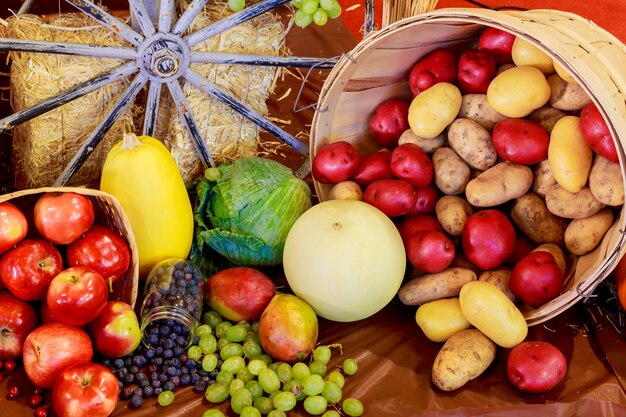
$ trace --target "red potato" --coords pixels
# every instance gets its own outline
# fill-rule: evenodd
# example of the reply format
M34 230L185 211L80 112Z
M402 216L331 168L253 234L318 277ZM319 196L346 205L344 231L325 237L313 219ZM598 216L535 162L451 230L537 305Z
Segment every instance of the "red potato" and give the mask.
M413 66L409 78L409 84L414 97L421 92L427 89L436 83L443 82L455 83L457 78L457 59L450 51L443 49L436 49L423 57Z
M512 385L522 391L530 393L543 393L552 389L562 381L567 372L567 362L565 357L561 351L555 346L550 343L541 341L524 341L512 349L508 355L506 368L507 376Z
M451 241L441 232L430 230L424 230L411 234L406 241L405 246L407 257L412 265L417 269L427 273L434 273L441 272L449 266L455 257L455 248Z
M392 172L396 178L405 180L414 187L425 187L431 183L434 175L433 166L430 158L419 146L412 143L406 143L399 146L393 150L390 162Z
M495 60L496 64L501 65L513 63L512 54L511 55L512 49L516 36L513 34L497 28L487 27L483 32L479 38L478 45L478 50L488 52Z
M389 217L397 217L409 213L415 206L416 197L414 189L408 182L398 179L384 179L373 182L365 189L363 201L377 208Z
M416 196L416 204L413 213L418 214L434 214L437 201L441 196L439 189L435 185L431 184L429 185L415 188Z
M470 49L463 52L459 59L458 68L458 86L463 94L486 94L489 84L496 74L496 63L494 59L488 52Z
M564 284L564 276L563 272L556 262L555 258L551 253L543 251L538 251L530 253L521 259L513 268L509 282L509 288L514 295L523 302L535 308L539 307L558 296L560 294Z
M324 146L317 152L312 161L312 175L318 182L334 184L348 179L353 176L360 162L360 156L356 148L350 143L346 141L335 141Z
M592 101L581 110L580 117L580 129L584 139L592 148L596 153L616 163L619 163L619 159L611 133L597 106Z
M376 107L374 116L370 119L369 130L371 139L383 148L391 149L398 145L398 141L403 132L410 128L408 121L408 114L410 103L400 98L392 98L383 102Z
M531 165L537 164L544 160L548 157L548 149L550 141L549 135L545 128L540 124L531 120L514 118L507 118L495 124L492 133L492 140L497 153L502 158L513 163Z
M464 254L467 256L468 260L483 270L488 270L501 265L511 257L515 248L516 232L510 220L500 211L493 209L487 209L472 214L466 221L463 227L461 238L461 242Z
M413 214L405 217L400 221L397 227L401 237L405 245L408 237L415 233L426 230L437 231L442 233L446 233L435 216L422 214Z
M362 187L365 187L375 181L382 179L388 179L393 177L390 164L391 158L391 151L382 150L361 157L360 161L352 180L354 181Z

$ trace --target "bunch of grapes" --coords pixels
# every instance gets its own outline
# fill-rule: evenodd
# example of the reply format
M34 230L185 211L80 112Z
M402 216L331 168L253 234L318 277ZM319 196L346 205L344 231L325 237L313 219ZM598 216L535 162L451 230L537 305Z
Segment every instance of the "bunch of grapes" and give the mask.
M317 25L322 26L326 24L329 18L333 19L339 17L342 11L342 8L337 0L293 0L292 3L297 10L294 17L294 23L298 26L303 28L313 23ZM243 10L245 6L245 0L228 0L229 7L235 12Z

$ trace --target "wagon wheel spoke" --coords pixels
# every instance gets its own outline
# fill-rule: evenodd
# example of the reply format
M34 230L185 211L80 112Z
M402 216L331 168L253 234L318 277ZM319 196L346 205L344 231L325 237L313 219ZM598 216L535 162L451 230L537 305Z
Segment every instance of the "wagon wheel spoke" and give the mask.
M110 129L115 122L130 105L138 93L147 82L147 78L139 72L111 108L105 115L93 132L85 141L55 182L53 186L62 186L66 184L74 174L82 165L104 136Z
M162 87L162 83L154 82L150 82L146 102L145 115L143 127L143 134L145 135L154 137L155 128L159 110L159 104Z
M268 120L257 112L249 108L221 90L204 77L190 69L188 69L182 76L188 81L194 85L199 89L219 100L267 131L275 136L280 140L286 143L302 154L307 154L307 149L304 144L288 133Z
M286 57L263 54L222 53L220 52L208 52L192 51L191 54L190 62L195 63L228 64L237 64L261 66L294 67L307 68L332 69L338 60L337 58L290 57Z
M168 89L170 93L194 143L201 160L205 167L214 167L215 165L211 153L203 139L202 135L196 123L182 89L178 81L167 82Z
M160 32L170 32L172 25L174 15L175 11L174 4L173 0L161 0L159 13L158 26Z
M65 91L32 106L15 113L0 120L0 133L13 127L52 110L77 98L85 95L95 90L118 80L129 76L138 70L135 62L130 62L119 66L110 71L104 73L84 82L80 83Z
M209 38L230 29L270 10L282 5L292 0L264 0L241 11L235 13L205 27L188 35L184 38L191 47L208 39Z
M127 41L136 46L139 46L144 39L142 35L138 33L129 26L113 16L100 7L87 0L66 0L66 1L80 10L85 14L91 17L98 22L120 36Z
M145 37L149 37L156 33L155 28L151 20L149 13L143 0L129 0L129 7L132 15Z
M125 60L136 59L137 53L135 49L127 47L119 47L91 44L71 43L36 40L30 40L7 38L0 38L0 51L15 51L41 53L46 53L96 57L102 57Z
M183 13L178 19L174 25L171 31L174 34L179 35L186 31L189 27L193 21L200 13L203 9L207 1L208 0L193 0L191 3Z

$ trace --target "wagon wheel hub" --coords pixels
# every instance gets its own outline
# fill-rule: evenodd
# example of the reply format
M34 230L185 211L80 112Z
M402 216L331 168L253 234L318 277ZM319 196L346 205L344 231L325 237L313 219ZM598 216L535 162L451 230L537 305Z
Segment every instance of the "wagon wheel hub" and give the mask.
M190 59L190 49L187 43L181 37L171 34L158 33L145 40L139 49L139 67L141 72L151 80L161 83L165 83L180 78L185 72L189 65Z

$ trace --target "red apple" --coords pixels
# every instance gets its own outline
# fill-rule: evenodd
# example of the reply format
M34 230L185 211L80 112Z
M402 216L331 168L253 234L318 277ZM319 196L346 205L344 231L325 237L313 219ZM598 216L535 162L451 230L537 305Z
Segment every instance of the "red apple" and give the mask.
M455 248L451 241L441 232L430 230L424 230L412 234L406 239L405 246L408 260L418 270L428 273L435 273L440 272L447 268L451 263L455 256Z
M469 49L464 52L459 59L458 68L458 84L459 88L463 94L486 94L489 85L496 74L496 64L493 57L489 53L479 50Z
M43 237L53 243L65 245L70 243L79 237L84 233L93 225L95 218L95 214L93 205L89 197L84 195L72 192L48 192L41 195L37 201L34 208L34 220L36 228Z
M42 324L52 322L58 322L58 321L51 312L48 306L46 297L41 302L39 306L39 308L40 316Z
M19 299L14 296L7 290L0 290L0 360L14 359L21 358L24 341L29 333L37 326L37 315L33 306L29 303Z
M383 148L392 149L398 145L398 141L403 132L410 128L408 121L408 111L411 103L399 98L392 98L384 101L377 106L373 116L370 120L369 129L371 139Z
M97 363L82 363L65 369L59 374L52 388L51 397L54 410L59 417L107 417L113 413L118 401L118 380L112 371Z
M429 88L436 83L443 82L455 83L457 78L457 60L453 53L444 49L436 49L420 59L413 67L409 76L409 84L414 97L421 92Z
M619 163L619 159L612 135L603 117L595 103L591 102L581 110L580 117L580 129L584 139L592 148L596 153L613 162Z
M88 330L93 340L95 350L102 355L112 358L116 358L128 355L137 348L142 339L142 335L136 313L130 305L122 301L109 301L96 319L89 323Z
M500 265L509 259L513 254L515 247L516 235L515 230L510 220L500 211L493 209L487 209L472 214L466 221L463 227L461 235L461 242L463 251L469 260L483 270L488 270Z
M93 356L93 347L88 334L80 328L56 322L41 325L32 331L26 338L23 349L23 363L26 373L31 381L36 385L43 388L52 388L54 381L61 371L70 366L91 361Z
M479 38L478 45L478 50L488 52L494 59L498 65L513 63L512 55L511 53L516 36L509 32L499 29L491 27L487 27L483 32Z
M522 391L530 393L543 393L552 389L562 381L567 372L567 362L565 357L561 351L555 346L550 343L541 341L524 341L513 348L510 352L507 361L506 370L509 381L517 388Z
M23 300L32 301L44 299L50 282L63 268L63 259L58 249L52 243L40 238L24 239L15 247L4 254L0 260L0 277L5 287L10 290L13 295Z
M537 308L559 295L564 285L564 275L562 270L556 262L555 258L551 253L544 251L532 252L520 259L513 268L509 282L509 287L512 293L523 302L533 307Z
M263 311L272 299L276 292L276 288L271 279L257 269L246 267L235 267L222 270L213 275L205 283L205 301L225 318L232 321L238 321L245 320L251 322L259 319Z
M86 266L91 268L102 275L110 284L114 282L124 274L129 268L131 257L130 249L125 239L121 235L110 228L102 225L94 225L80 237L68 245L66 250L67 256L68 266Z
M315 179L322 183L329 183L334 184L351 178L355 173L360 161L360 156L356 148L350 142L344 141L337 141L324 145L315 155L311 163L312 174Z
M428 186L432 181L434 174L432 162L427 154L417 145L413 143L405 143L395 148L392 153L390 163L392 171L395 177L406 181L415 188Z
M28 222L22 211L10 202L2 202L0 205L0 255L4 253L24 239L26 237L28 230Z
M88 267L70 267L58 274L50 283L47 295L47 303L51 313L60 322L74 326L82 326L94 320L101 313L108 301L108 288L105 280L100 274Z
M362 187L366 187L373 182L380 179L389 179L393 177L390 164L391 157L391 153L388 149L361 156L359 164L352 178L353 182L354 181Z

